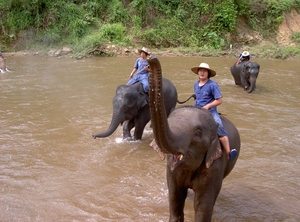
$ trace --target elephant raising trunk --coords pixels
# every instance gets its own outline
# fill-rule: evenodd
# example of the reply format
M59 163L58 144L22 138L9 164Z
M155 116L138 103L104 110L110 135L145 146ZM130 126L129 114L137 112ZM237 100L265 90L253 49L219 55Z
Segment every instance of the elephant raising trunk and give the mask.
M154 135L155 135L155 139L158 146L162 150L166 153L170 153L180 155L184 152L182 150L181 153L179 147L175 146L179 144L174 144L170 141L175 141L176 135L174 135L170 129L167 119L167 115L165 111L164 105L164 99L161 95L162 83L161 67L159 62L156 57L152 56L148 61L151 67L150 77L149 79L150 91L149 89L150 110L152 117L151 121Z
M221 189L223 179L230 173L234 166L237 158L231 162L228 161L227 156L220 145L217 133L217 125L209 111L192 106L183 106L174 110L168 117L164 107L164 98L161 93L164 84L162 81L161 67L157 58L152 54L148 60L150 66L149 81L149 104L151 115L151 121L153 130L154 138L150 145L162 156L167 154L167 183L169 192L169 208L170 214L169 221L184 221L184 207L188 189L192 189L195 193L194 203L195 215L194 222L211 221L211 218L215 202ZM240 139L239 134L235 126L225 117L221 116L225 130L227 131L231 149L240 150Z

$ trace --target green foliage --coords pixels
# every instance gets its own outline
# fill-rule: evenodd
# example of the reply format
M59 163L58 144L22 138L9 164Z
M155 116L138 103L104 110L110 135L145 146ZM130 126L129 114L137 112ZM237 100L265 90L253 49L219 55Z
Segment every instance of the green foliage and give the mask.
M6 17L3 18L4 22L4 26L8 27L12 32L17 32L26 28L33 24L34 19L31 15L31 13L26 7L22 6L20 7L19 7L9 13L6 14Z
M121 23L118 23L114 24L109 24L103 25L99 31L100 36L104 39L111 42L116 43L119 41L122 41L125 37L126 33L126 29Z
M126 30L124 26L119 23L115 23L117 24L106 24L102 26L99 30L92 33L79 40L76 41L75 48L79 51L90 50L94 48L104 46L107 42L112 43L120 45L128 45L130 44L130 40L126 34Z
M234 4L236 8L237 16L240 16L249 17L250 7L251 2L248 0L234 0Z
M283 21L285 12L289 12L293 8L299 8L300 4L300 0L279 0L281 1L275 0L252 0L250 6L250 11L248 16L249 22L254 30L259 32L266 37L266 36L270 36L276 32L279 24Z
M225 42L223 38L219 37L217 33L213 31L208 31L210 32L205 32L203 36L205 39L207 43L204 47L206 48L210 48L219 49L225 46Z
M185 1L175 0L57 0L0 0L0 41L5 44L23 36L29 36L19 34L28 31L33 42L47 46L76 43L76 48L80 43L88 49L108 42L125 45L133 42L151 47L180 47L199 48L209 51L213 49L221 49L225 47L229 47L230 41L228 33L233 33L237 25L237 19L241 18L256 31L265 36L271 36L275 34L278 26L284 19L284 13L289 11L293 8L300 8L300 0L191 0ZM294 34L292 40L299 45L299 34Z
M91 17L96 18L100 18L101 20L105 20L106 15L109 14L108 8L109 6L109 1L105 0L91 0L87 1L82 1L81 6Z
M54 24L57 25L61 28L61 32L62 36L69 35L74 38L79 38L84 36L90 24L92 24L93 20L92 18L88 16L85 11L82 7L78 7L77 5L68 3L70 4L64 4L60 6L59 11L59 16L57 22L59 24Z
M280 47L276 48L274 54L274 56L272 57L279 59L286 59L290 57L295 57L300 56L300 49L298 48L293 47L289 46L288 46L284 48Z
M57 26L52 26L54 27L50 28L47 29L43 32L37 34L36 40L46 46L50 46L57 43L58 41L59 43L62 39L60 34L61 32L60 28Z
M236 21L237 15L236 7L233 0L222 0L220 4L216 4L216 5L213 10L213 14L212 18L209 19L209 23L211 23L211 27L214 31L222 33L223 32L229 32L233 31L236 25Z
M108 8L108 10L110 13L108 15L107 22L110 23L118 23L116 22L122 23L126 23L129 19L129 14L128 10L124 7L123 3L118 0L112 0Z
M261 48L260 51L255 53L255 54L261 58L274 58L279 59L296 58L300 58L300 47L286 46L285 47L279 46L265 46Z
M93 49L97 47L102 47L100 46L104 45L106 40L102 38L102 34L98 32L97 32L89 35L88 35L79 41L78 39L76 43L75 44L75 50L79 52L85 52L89 50Z
M293 42L299 46L300 46L300 32L296 32L292 34L291 39Z

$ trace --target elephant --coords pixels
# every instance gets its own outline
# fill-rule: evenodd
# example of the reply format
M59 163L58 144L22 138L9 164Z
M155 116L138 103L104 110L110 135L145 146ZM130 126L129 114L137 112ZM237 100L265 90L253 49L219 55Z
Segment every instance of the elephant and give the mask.
M149 145L159 153L162 159L167 158L167 165L166 174L168 190L169 204L169 222L184 221L184 210L185 200L189 189L194 190L194 222L206 221L211 221L212 214L214 205L221 189L223 179L231 172L237 160L241 143L239 133L237 129L230 120L221 115L224 126L228 134L231 149L236 149L238 152L237 156L233 161L229 161L223 148L221 147L217 133L217 124L208 110L191 106L184 105L176 108L168 117L165 112L164 103L165 98L161 96L160 90L162 82L162 78L160 62L154 54L147 59L150 66L149 83L149 102L154 139Z
M144 92L141 82L138 82L132 85L121 85L117 87L115 96L113 99L113 113L112 120L108 129L104 132L93 135L93 138L102 138L110 136L117 128L119 124L123 125L123 140L141 140L144 129L146 125L150 120L150 112L148 103L149 99L148 94ZM165 99L165 109L167 114L170 114L175 108L177 100L177 91L173 83L167 78L163 78L163 96ZM134 136L132 137L130 132L135 126Z
M247 93L252 93L256 86L256 81L258 77L260 66L258 63L249 61L244 61L238 64L235 63L230 69L236 85L241 85Z

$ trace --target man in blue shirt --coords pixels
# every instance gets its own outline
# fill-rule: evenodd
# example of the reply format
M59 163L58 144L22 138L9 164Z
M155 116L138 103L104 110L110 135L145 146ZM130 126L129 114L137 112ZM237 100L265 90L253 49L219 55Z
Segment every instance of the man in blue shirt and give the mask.
M217 74L215 71L211 69L207 63L202 63L197 67L192 67L191 69L194 73L198 75L199 79L195 82L194 87L194 92L196 96L195 105L196 107L200 107L209 110L212 115L214 119L218 125L218 129L217 134L218 132L219 139L222 144L227 155L227 157L230 161L234 160L237 154L237 149L230 150L228 135L224 127L223 126L222 121L219 115L216 107L222 103L222 95L219 87L217 83L209 79Z
M149 89L149 82L148 78L149 66L147 59L147 56L150 54L147 48L143 47L143 48L139 50L140 56L141 57L137 59L134 65L134 67L130 75L130 79L127 83L126 85L131 85L137 82L141 82L143 86L144 91L147 93Z

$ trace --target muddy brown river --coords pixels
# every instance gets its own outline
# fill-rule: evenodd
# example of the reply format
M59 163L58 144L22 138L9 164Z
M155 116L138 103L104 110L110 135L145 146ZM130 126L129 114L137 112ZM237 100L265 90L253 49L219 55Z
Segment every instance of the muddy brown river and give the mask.
M142 141L132 142L123 142L121 126L109 138L93 139L91 135L106 130L111 121L112 103L116 87L127 82L136 57L102 58L98 57L81 60L35 56L23 56L7 57L7 66L13 72L0 74L0 222L55 221L138 221L152 221L163 222L168 221L168 193L165 174L166 161L161 161L158 155L149 145L153 137L150 125L146 126ZM218 72L214 79L219 85L223 94L223 104L217 109L229 118L238 128L242 143L240 156L232 172L224 181L214 209L212 221L300 221L300 116L299 112L300 86L300 61L290 61L253 58L261 67L256 89L252 94L245 93L241 87L235 85L229 69L236 59L230 58L177 57L159 57L164 76L172 80L177 89L180 100L184 100L193 93L193 85L198 77L189 70L193 66L197 66L202 62L206 62ZM192 222L194 217L193 206L193 192L190 191L186 200L185 213L185 221ZM186 104L194 104L191 100Z

